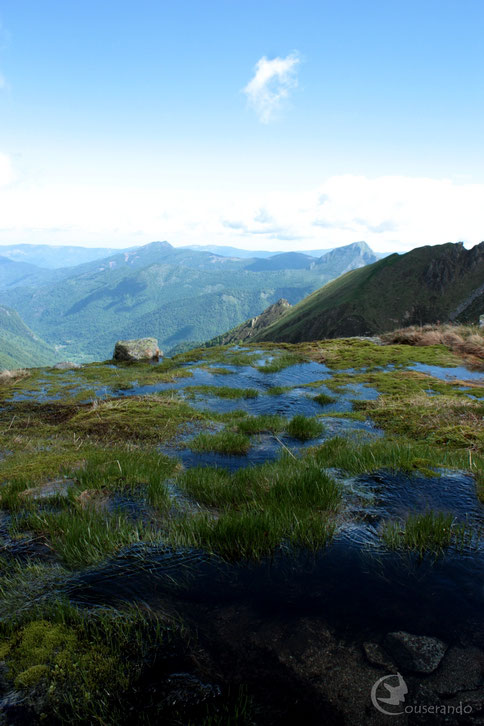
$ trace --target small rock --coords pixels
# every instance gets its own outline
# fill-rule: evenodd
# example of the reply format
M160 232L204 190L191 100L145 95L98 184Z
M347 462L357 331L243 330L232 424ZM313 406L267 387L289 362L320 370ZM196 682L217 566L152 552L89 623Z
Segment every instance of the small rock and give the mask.
M216 685L202 682L200 679L188 673L173 673L166 680L163 687L164 695L164 701L169 705L173 707L183 707L184 709L197 707L220 696L221 692L220 687Z
M19 497L24 498L29 498L35 500L47 499L56 496L64 498L68 497L68 490L75 482L71 479L60 479L58 480L54 480L38 486L27 489L19 493Z
M75 363L70 361L65 361L57 363L53 367L54 369L63 371L66 370L76 370L81 368L81 365Z
M108 509L109 498L104 490L96 489L86 489L76 496L76 500L83 510L90 507L98 511Z
M395 665L388 655L379 644L372 642L363 642L363 648L366 658L372 664L384 668L389 673L393 673L396 669Z
M384 647L394 659L399 667L403 670L411 671L421 673L431 673L437 668L443 657L447 649L447 645L442 641L436 638L425 636L418 636L402 631L387 634L384 640Z
M164 355L158 346L158 341L154 338L139 339L120 341L116 342L113 355L113 360L125 361L156 360Z
M479 326L480 328L484 328L484 315L480 315L479 320Z

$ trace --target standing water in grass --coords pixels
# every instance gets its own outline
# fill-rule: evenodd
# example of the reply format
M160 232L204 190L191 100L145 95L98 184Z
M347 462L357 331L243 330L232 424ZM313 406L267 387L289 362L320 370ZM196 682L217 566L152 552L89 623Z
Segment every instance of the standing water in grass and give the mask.
M75 371L42 370L4 386L0 411L4 442L1 534L4 562L0 616L5 627L2 651L10 669L5 709L25 702L29 719L37 724L44 706L54 722L101 717L104 723L293 723L303 715L306 723L360 724L373 684L386 673L402 672L414 699L424 687L432 704L458 696L476 709L484 659L484 558L482 490L482 378L445 377L448 362L440 348L400 352L352 342L353 362L329 344L322 362L320 347L206 349L155 365L89 365ZM425 646L436 663L432 671L418 671L417 654ZM356 679L361 687L342 704L337 688ZM100 705L93 715L86 687ZM74 651L82 666L73 667Z

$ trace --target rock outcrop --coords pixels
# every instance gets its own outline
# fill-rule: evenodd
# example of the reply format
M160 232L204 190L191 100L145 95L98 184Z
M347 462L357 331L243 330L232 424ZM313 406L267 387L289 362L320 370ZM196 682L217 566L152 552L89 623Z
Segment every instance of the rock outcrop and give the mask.
M116 342L113 355L113 360L120 361L156 360L164 355L158 346L158 342L156 338L141 338L143 339L121 340Z
M391 655L401 669L424 674L433 672L438 666L444 656L447 649L447 645L437 638L416 635L401 631L397 632L388 633L384 641L384 646Z
M268 326L277 321L292 307L286 299L282 298L264 310L261 314L250 319L235 328L220 336L209 341L208 345L223 345L235 343L235 344L248 341L256 335L264 331Z

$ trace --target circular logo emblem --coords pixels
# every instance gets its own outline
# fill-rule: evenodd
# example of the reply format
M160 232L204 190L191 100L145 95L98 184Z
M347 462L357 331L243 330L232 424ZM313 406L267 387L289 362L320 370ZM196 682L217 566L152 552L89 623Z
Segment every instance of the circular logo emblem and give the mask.
M405 701L405 697L408 692L407 686L401 674L397 673L384 676L375 682L371 691L371 700L374 707L380 712L386 715L401 715L405 711L398 708Z

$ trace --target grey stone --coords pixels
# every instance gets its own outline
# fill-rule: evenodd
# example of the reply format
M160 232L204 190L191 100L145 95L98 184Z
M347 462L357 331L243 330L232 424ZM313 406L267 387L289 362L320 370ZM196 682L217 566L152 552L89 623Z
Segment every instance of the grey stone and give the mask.
M437 668L445 654L447 646L444 642L436 638L425 636L420 636L401 631L386 634L383 645L402 670L412 671L419 673L431 673Z
M363 645L363 650L368 661L372 664L380 667L384 669L389 673L393 673L396 669L394 662L392 660L379 644L372 642L365 642Z
M484 653L479 649L475 647L464 648L452 647L447 652L439 670L428 682L430 687L438 694L444 696L450 696L463 691L473 691L479 688L483 684L484 662Z
M172 673L166 680L163 687L164 695L163 701L168 705L172 707L183 707L184 709L197 707L220 696L221 692L219 685L203 682L198 678L188 673Z
M18 495L22 498L29 498L35 500L47 499L56 496L64 498L68 497L68 490L75 482L71 479L59 479L44 483L44 484L24 490Z
M54 369L59 370L65 371L66 370L76 370L81 368L81 365L78 364L70 361L65 361L57 363L53 366Z
M131 340L117 341L114 348L113 359L119 361L129 361L152 360L164 356L158 345L158 341L154 338L144 338Z
M484 315L480 315L479 320L479 326L480 328L484 328Z

